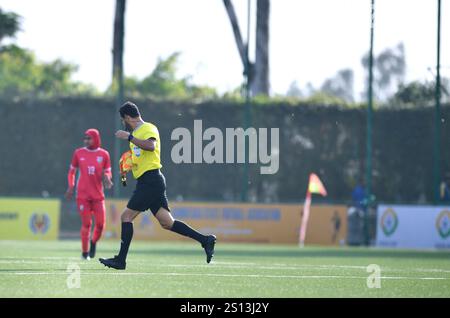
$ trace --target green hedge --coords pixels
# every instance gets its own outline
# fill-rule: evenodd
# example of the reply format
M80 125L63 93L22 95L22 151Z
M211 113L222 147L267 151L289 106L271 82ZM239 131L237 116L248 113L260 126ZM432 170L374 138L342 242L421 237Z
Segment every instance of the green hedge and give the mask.
M320 175L329 193L327 200L347 201L356 180L364 169L365 161L366 115L364 109L348 109L337 107L314 105L297 106L278 104L274 105L254 105L252 109L253 127L280 128L280 169L276 175L259 175L259 164L250 165L250 198L259 202L290 202L303 200L308 174L314 171ZM102 135L103 145L113 156L115 107L114 100L76 97L47 100L0 101L0 120L1 126L0 195L31 196L41 196L44 190L54 197L62 196L66 187L66 175L73 149L81 145L82 132L91 127L98 128ZM203 129L214 126L224 130L228 127L241 127L244 119L244 108L242 104L228 104L224 102L214 102L192 105L170 102L154 102L148 101L135 101L140 107L145 120L153 122L159 127L162 141L162 152L163 168L168 184L168 194L171 199L228 201L241 199L243 166L238 164L175 164L171 161L170 152L175 142L170 140L172 130L177 127L192 129L194 119L203 119ZM373 185L375 194L380 201L416 203L423 195L428 201L432 201L432 164L434 111L431 107L405 110L384 109L375 111L374 118ZM442 129L442 159L444 171L449 168L449 107L444 107ZM129 187L121 189L121 197L129 196L133 187L132 182ZM127 147L123 142L121 151ZM114 168L118 164L113 160Z

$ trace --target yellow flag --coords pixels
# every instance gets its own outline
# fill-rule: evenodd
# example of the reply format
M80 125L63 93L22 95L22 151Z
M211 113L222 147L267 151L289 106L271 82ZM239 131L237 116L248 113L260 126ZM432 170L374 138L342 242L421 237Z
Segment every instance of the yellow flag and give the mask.
M120 172L123 176L125 174L132 169L132 156L131 151L125 151L127 152L123 153L119 161L119 166Z
M327 192L321 181L317 175L313 173L311 173L309 179L308 192L311 193L315 193L323 195L321 196L326 196L327 194Z

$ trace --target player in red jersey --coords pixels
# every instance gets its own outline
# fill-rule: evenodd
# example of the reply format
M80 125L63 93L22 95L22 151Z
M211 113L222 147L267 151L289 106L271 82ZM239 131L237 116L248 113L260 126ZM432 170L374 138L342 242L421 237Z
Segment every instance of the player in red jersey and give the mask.
M112 178L110 158L109 153L105 149L101 148L101 139L98 130L94 129L89 129L85 132L84 141L85 147L76 149L73 155L68 175L68 188L65 194L66 199L70 200L73 196L75 184L76 169L79 169L79 175L76 192L77 192L76 201L82 224L80 232L82 244L82 258L87 260L95 256L96 244L100 238L105 224L105 200L102 181L107 189L111 188L113 184L111 180ZM95 226L89 249L89 239L93 215L95 219Z

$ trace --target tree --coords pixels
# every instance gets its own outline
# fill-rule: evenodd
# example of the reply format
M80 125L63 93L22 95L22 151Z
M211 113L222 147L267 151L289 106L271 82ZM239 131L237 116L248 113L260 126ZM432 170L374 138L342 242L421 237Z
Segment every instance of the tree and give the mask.
M124 101L124 82L123 59L124 46L125 26L125 18L126 0L116 0L113 35L113 45L112 86L112 91L115 96L115 107L117 112ZM121 144L116 138L114 145L114 158L119 158L121 151ZM115 129L118 130L121 128L121 123L119 117L115 115ZM120 195L120 188L116 186L114 189L114 196L117 197ZM114 183L119 185L119 177L116 173L114 177Z
M403 84L399 85L397 92L394 95L389 101L389 104L394 107L396 106L411 107L418 107L433 106L435 102L435 94L436 82L424 82L414 81L405 85ZM441 81L442 96L443 102L449 101L450 80L447 78L442 78Z
M175 52L166 59L159 58L155 68L150 75L144 78L140 86L141 93L148 95L159 97L176 98L187 98L187 78L178 79L176 78L177 64L180 56L180 52Z
M374 96L381 101L387 100L393 93L397 86L404 82L406 67L404 47L403 43L399 43L395 48L388 48L381 52L378 56L374 57L374 63L373 67L374 75ZM365 54L361 61L367 75L366 79L366 83L368 83L368 66L369 59L368 54ZM367 87L363 97L366 98L367 94Z
M177 74L178 68L178 64L181 53L177 51L166 58L159 58L157 64L152 72L141 81L135 77L125 77L124 82L124 86L128 95L138 97L145 97L161 99L184 100L203 100L216 98L218 95L215 89L208 86L196 85L192 83L192 76L187 76L179 78Z
M349 103L354 101L353 95L354 75L352 69L344 69L339 71L338 71L336 75L332 78L325 80L321 87L321 91L329 95L337 97L342 99Z
M247 76L249 83L251 95L255 96L258 95L269 95L269 90L270 86L269 79L269 24L270 0L257 0L257 17L256 42L255 63L253 63L249 60L248 47L248 43L244 44L235 11L231 0L223 0L231 24L237 47L240 55L244 70L244 75Z
M289 97L302 98L303 96L302 90L301 90L297 81L293 81L290 85L287 92L286 91L286 96Z
M41 78L38 89L41 91L55 95L68 94L72 93L75 88L77 84L71 82L71 76L76 72L78 68L76 65L67 63L59 59L52 62L40 65L42 77Z
M26 93L32 92L39 83L38 77L39 71L36 67L34 55L30 52L15 46L11 46L4 48L0 54L0 78L2 79L0 82L0 94L3 96L11 97Z
M125 22L125 18L126 0L116 0L116 7L114 23L113 46L113 66L112 70L113 82L113 91L120 96L123 96L123 61ZM120 104L122 101L119 101Z
M4 39L8 37L14 37L16 33L20 30L20 17L18 14L11 12L4 12L0 7L0 46L3 39Z
M72 76L77 69L76 65L65 62L59 59L49 63L38 62L32 52L13 45L4 47L0 55L0 89L0 95L4 97L11 98L18 96L26 96L43 97L79 94L95 94L95 89L91 86L70 80Z

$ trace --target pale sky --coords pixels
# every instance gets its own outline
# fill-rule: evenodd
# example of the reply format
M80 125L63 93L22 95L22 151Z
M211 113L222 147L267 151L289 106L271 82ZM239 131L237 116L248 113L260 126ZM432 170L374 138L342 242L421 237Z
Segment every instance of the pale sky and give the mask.
M126 75L142 78L151 72L159 57L166 57L176 51L182 52L179 68L181 76L192 75L195 83L216 87L221 93L236 88L242 81L242 67L229 21L222 0L127 0L124 69ZM270 79L272 93L284 94L292 82L297 81L302 88L309 82L318 88L325 79L332 76L341 68L352 68L355 73L355 94L358 99L364 84L360 57L369 50L370 0L272 0L270 16ZM105 90L111 80L113 19L115 6L115 0L0 0L0 7L6 11L13 11L23 16L22 31L13 42L34 51L39 60L46 61L61 58L79 65L75 79L94 84L101 90ZM437 0L376 0L375 33L375 53L400 42L404 42L407 67L406 80L431 80L432 76L428 68L435 68L436 58ZM450 78L450 1L442 0L441 73ZM245 41L247 0L233 0ZM251 32L251 48L254 48L255 33ZM252 8L256 8L256 1L252 0ZM256 17L252 14L253 28Z

